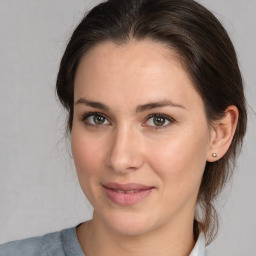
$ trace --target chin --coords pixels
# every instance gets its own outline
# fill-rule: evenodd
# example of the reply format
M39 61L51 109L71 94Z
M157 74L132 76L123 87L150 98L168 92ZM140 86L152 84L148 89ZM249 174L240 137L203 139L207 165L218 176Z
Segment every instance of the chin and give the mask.
M105 222L110 229L116 233L120 235L127 236L136 236L144 234L148 232L153 229L152 221L143 214L145 216L141 216L136 214L120 214L117 216L113 216L115 217L105 219Z

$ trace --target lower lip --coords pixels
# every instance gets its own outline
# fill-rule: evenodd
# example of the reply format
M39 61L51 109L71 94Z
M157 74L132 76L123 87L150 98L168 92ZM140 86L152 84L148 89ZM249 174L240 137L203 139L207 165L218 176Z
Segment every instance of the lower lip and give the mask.
M124 206L127 206L132 205L137 203L146 197L152 192L153 188L148 189L139 191L134 193L120 193L112 189L111 189L104 187L106 194L110 200L116 204Z

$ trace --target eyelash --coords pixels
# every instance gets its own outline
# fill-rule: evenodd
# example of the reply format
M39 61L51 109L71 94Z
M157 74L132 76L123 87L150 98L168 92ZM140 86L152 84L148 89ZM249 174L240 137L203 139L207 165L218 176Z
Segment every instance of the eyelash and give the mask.
M163 118L166 122L166 120L171 123L163 126L149 126L157 130L159 129L163 129L167 127L171 124L175 123L176 121L172 118L169 116L162 113L153 113L155 114L151 114L147 116L146 121L148 121L152 118Z
M105 118L107 121L108 119L109 118L102 113L98 112L90 112L88 113L87 113L83 115L82 116L81 121L84 122L85 125L88 126L96 128L100 128L100 126L101 126L103 125L92 124L85 121L90 117L97 116Z
M163 129L167 127L171 124L176 123L176 120L167 115L166 115L162 113L156 113L148 115L143 123L143 126L145 126L144 123L148 121L152 118L162 118L167 121L171 123L163 126L148 126L157 130L159 129ZM98 112L90 112L83 115L82 116L81 121L84 122L85 125L88 126L96 128L101 128L99 127L105 124L92 124L85 121L90 117L97 116L102 117L110 122L108 117L102 113Z

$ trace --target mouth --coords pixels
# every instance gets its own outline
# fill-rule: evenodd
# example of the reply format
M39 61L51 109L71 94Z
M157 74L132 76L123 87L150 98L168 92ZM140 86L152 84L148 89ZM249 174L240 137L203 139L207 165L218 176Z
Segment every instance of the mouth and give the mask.
M103 187L108 198L114 203L123 206L127 206L132 205L137 203L146 197L153 191L154 187L150 186L146 186L141 184L131 183L126 184L112 183L108 183L103 185Z

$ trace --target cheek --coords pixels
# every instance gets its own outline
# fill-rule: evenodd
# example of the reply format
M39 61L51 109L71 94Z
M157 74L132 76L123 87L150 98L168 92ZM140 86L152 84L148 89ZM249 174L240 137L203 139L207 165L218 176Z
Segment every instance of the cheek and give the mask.
M72 152L77 173L79 181L81 185L83 190L87 187L87 185L91 183L96 176L97 176L99 171L103 169L102 167L103 161L103 155L104 149L103 151L102 143L97 143L97 139L96 139L91 136L87 136L85 133L75 129L73 129L72 132L71 143L72 141Z
M82 190L85 195L94 207L95 206L95 202L99 201L99 190L100 186L99 181L101 178L104 171L104 156L105 148L103 143L104 139L95 136L89 135L82 129L77 128L73 127L71 140L72 144L72 152L76 169L78 179Z
M185 132L177 133L172 138L162 141L162 143L158 144L158 150L156 150L154 146L154 152L148 152L147 155L154 155L154 158L149 158L148 162L149 162L151 167L161 179L164 188L173 195L178 195L179 199L182 194L186 194L194 192L198 190L200 185L206 162L208 139L207 134L205 131L206 136L204 137L200 136L204 133L189 131L191 132Z

